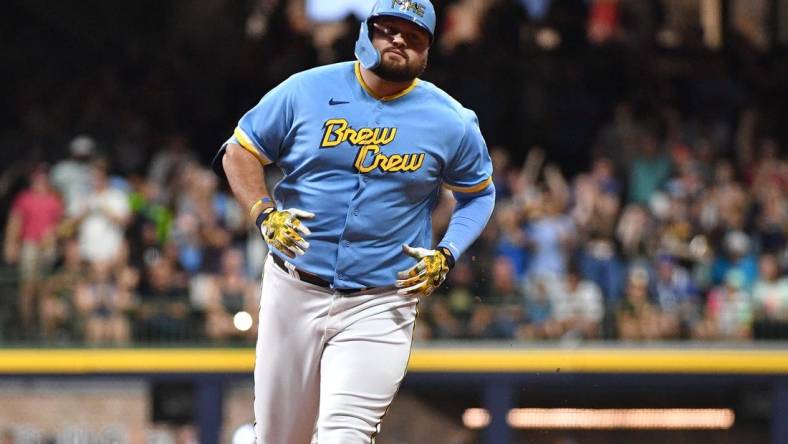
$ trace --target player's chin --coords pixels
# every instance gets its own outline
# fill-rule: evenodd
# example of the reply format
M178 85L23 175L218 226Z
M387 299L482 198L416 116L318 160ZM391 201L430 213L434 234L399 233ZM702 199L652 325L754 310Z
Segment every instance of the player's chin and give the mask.
M402 54L392 51L387 51L383 53L383 58L389 63L404 66L408 66L408 58Z
M407 63L392 63L384 57L381 64L375 69L373 71L386 81L399 82L411 81L419 75L422 70L417 69L411 66Z

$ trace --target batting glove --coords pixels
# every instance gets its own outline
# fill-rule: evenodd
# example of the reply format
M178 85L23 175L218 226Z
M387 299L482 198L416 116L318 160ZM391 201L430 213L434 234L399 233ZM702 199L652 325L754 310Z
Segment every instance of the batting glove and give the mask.
M280 211L272 208L269 208L260 213L257 219L257 224L266 242L289 257L293 258L304 254L309 247L309 243L303 237L311 234L311 232L301 221L301 219L312 219L316 216L312 213L295 208L288 209Z
M399 289L396 293L403 295L428 296L444 282L448 273L454 264L454 259L450 252L444 248L433 250L422 248L414 248L407 245L403 244L402 248L404 253L417 259L417 263L409 269L402 271L397 274L398 279L395 284Z

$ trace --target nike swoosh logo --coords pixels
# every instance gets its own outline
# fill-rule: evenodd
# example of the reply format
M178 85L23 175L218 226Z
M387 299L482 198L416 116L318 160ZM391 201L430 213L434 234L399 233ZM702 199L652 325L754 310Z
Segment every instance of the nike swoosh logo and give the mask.
M351 103L347 101L342 101L336 100L333 98L332 97L329 101L329 105L331 106Z

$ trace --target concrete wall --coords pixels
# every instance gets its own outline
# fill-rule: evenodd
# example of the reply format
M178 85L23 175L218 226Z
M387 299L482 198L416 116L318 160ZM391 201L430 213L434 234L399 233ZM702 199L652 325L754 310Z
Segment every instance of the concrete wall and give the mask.
M13 432L20 444L40 442L45 439L60 438L57 442L92 443L114 442L119 443L145 443L152 428L149 423L150 410L148 384L143 381L128 380L116 381L103 380L87 381L74 381L51 379L0 380L0 432L7 431Z

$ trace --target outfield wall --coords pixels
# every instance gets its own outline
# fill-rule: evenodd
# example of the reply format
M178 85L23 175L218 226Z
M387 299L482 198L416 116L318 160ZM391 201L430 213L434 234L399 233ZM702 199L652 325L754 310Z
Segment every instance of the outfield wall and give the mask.
M399 396L384 423L379 443L424 442L425 434L435 433L453 443L552 443L564 436L557 432L512 429L507 422L507 413L517 407L662 407L725 407L735 411L738 419L731 430L671 434L673 443L686 441L788 443L788 348L784 344L679 348L664 345L642 348L600 346L571 348L553 347L513 348L501 343L484 347L416 346L411 357L409 372ZM165 395L164 401L190 405L189 417L195 424L202 443L228 442L231 431L251 418L251 372L255 358L251 348L235 349L5 349L0 350L0 430L21 426L51 434L74 428L96 437L125 433L130 443L153 442L149 437L165 431L166 425L153 421L153 410L161 408L162 400L153 401L154 394L171 387L186 386L187 398ZM574 431L571 436L583 436L582 442L662 442L667 435L652 431L636 434ZM471 431L460 420L464 409L484 407L490 416L489 426Z

